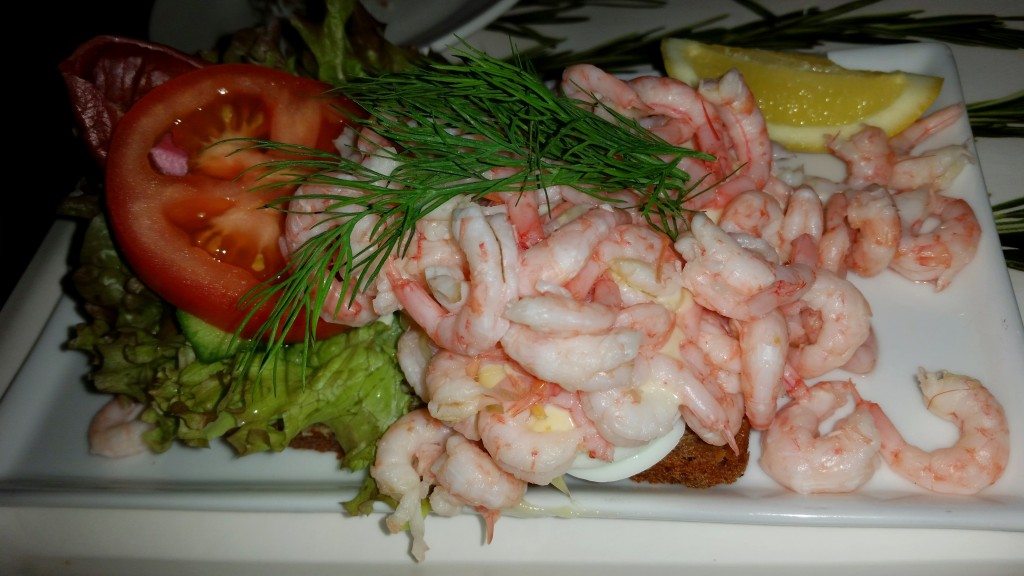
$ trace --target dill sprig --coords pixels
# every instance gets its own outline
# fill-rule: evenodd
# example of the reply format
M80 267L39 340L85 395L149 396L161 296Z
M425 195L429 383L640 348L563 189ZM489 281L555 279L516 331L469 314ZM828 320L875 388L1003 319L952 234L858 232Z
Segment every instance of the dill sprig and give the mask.
M606 109L614 121L606 120L581 106L579 102L554 93L526 66L499 60L467 46L455 52L461 63L432 63L403 72L349 80L341 89L368 114L352 122L394 144L396 152L383 148L378 153L397 164L387 176L343 156L274 142L251 142L251 146L288 152L289 159L269 162L260 166L271 185L323 184L359 191L350 195L302 195L325 202L321 213L333 224L307 242L289 259L289 269L282 276L261 285L246 298L244 306L253 311L270 304L274 307L257 335L267 341L270 352L283 345L283 336L304 313L309 340L332 281L348 288L338 306L351 303L355 295L374 283L388 258L403 251L412 238L416 222L456 196L475 201L497 192L524 192L565 185L613 203L610 194L628 188L639 191L642 199L640 211L654 227L674 237L685 213L682 204L697 184L676 164L684 157L712 158L706 154L668 144L633 121Z
M1005 259L1008 267L1019 270L1024 271L1024 197L1020 197L999 203L992 206L997 231L999 235Z
M555 51L552 37L535 49L524 52L539 72L546 76L557 74L565 67L575 63L588 62L616 72L630 71L640 66L660 67L660 41L669 37L684 37L701 42L767 49L812 49L826 42L865 44L891 44L924 39L963 45L1009 49L1024 49L1024 30L1008 27L1007 23L1024 21L1024 15L1001 16L988 14L961 14L923 17L922 10L912 10L858 14L852 13L876 4L882 0L853 0L828 9L814 7L776 14L755 0L734 0L758 17L754 21L731 27L708 27L726 18L726 14L668 30L658 29L617 37L587 50L575 51ZM582 7L586 1L560 3L563 12L554 14L560 18L570 18L564 12ZM505 18L515 18L513 13L497 20L491 27L509 33L517 29L506 25ZM528 25L519 25L521 37L545 36Z
M1024 137L1024 90L999 98L967 104L967 111L974 136L979 137Z

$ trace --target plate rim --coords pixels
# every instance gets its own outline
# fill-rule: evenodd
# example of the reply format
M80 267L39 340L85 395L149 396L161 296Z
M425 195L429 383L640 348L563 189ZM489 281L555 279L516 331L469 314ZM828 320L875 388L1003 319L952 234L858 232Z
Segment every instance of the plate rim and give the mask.
M224 498L224 493L211 497L208 491L193 492L158 486L128 488L127 493L132 497L122 498L125 486L84 490L75 490L57 486L47 489L14 486L0 483L0 505L32 506L39 505L63 505L87 507L154 507L153 497L175 500L180 497L186 500L197 495L203 501L217 499L222 502L229 502L232 498ZM786 515L756 514L748 513L746 523L793 524L783 516L791 516L799 519L801 525L841 525L903 527L926 527L912 517L892 518L888 520L865 516L852 524L845 520L821 512L825 503L836 500L820 495L805 498L808 507ZM936 528L995 528L1016 531L1024 529L1024 494L1016 494L1016 500L998 502L995 498L996 519L1001 521L993 525L991 517L983 520L984 526L975 521L964 521L964 515L955 513L958 509L957 503L964 500L956 498L940 499L944 504L935 514L946 519L953 516L961 520L960 524L927 525ZM57 254L66 254L69 247L74 224L57 222L44 244L45 250L41 247L33 260L33 264L39 259L45 264L49 264L42 276L27 274L18 285L16 292L25 283L33 295L43 299L50 297L45 291L33 289L41 278L52 276L54 259L61 264L58 278L62 278L68 273L63 258L58 259ZM309 511L323 510L322 503L318 499L316 504L308 502L289 503L283 508L271 508L275 510ZM162 506L157 503L155 507L171 509L208 509L240 510L236 507L210 508L211 504L194 508L183 501L173 506ZM60 282L53 282L58 287L57 296L51 304L50 312L55 313L63 300L74 302L59 289ZM920 50L933 51L938 47L953 62L949 48L940 44L923 44L918 46ZM47 314L37 333L30 351L34 351L37 341L51 321L52 314ZM340 494L349 493L345 491L336 492L328 490L316 496L329 499L336 504ZM1007 297L1017 308L1007 272L1005 284L1001 289L1008 292ZM602 516L602 511L583 510L566 514L568 515L591 516ZM1015 321L1018 340L1024 332L1024 326L1018 313ZM892 47L872 47L847 50L842 52L885 50ZM721 521L709 516L698 515L687 521ZM17 313L30 313L29 306L18 305ZM7 314L15 297L11 297L1 314ZM0 346L4 352L0 359L6 360L9 355L7 347ZM6 387L18 377L14 376L10 381L0 381L0 386ZM60 240L64 241L63 250L53 249ZM956 91L962 101L958 77ZM103 506L97 506L94 499L99 496ZM617 518L632 517L628 514L612 515ZM0 401L0 409L7 398L5 394ZM28 360L27 354L18 365ZM311 496L311 492L307 490L304 495ZM50 244L50 235L55 238ZM952 68L956 72L955 61ZM645 519L652 516L642 515Z

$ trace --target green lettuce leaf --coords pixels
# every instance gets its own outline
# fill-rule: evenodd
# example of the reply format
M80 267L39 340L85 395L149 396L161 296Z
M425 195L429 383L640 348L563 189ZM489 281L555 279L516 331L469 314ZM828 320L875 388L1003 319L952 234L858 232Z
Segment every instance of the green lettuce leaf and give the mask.
M294 74L314 77L334 85L340 85L350 78L400 71L426 58L414 49L395 46L384 38L382 25L370 15L358 0L321 0L314 2L297 2L285 0L270 0L262 3L263 18L261 24L233 32L220 39L212 49L201 53L206 60L219 63L247 62L284 70Z
M174 362L180 348L186 343L174 324L172 309L131 274L114 248L106 222L100 214L91 220L84 234L77 267L71 276L72 284L84 302L83 309L88 321L76 326L73 337L68 343L69 349L86 352L95 366L90 378L97 389L103 392L126 395L139 402L148 402L147 386L165 366Z
M317 76L320 80L336 85L342 85L348 78L400 71L409 67L411 63L424 59L415 50L399 47L387 41L383 35L381 25L373 19L357 0L326 0L324 16L319 21L293 14L289 21L299 33L317 62Z
M285 346L267 358L263 369L246 361L246 352L214 362L201 362L176 325L173 309L142 285L119 259L102 216L92 220L83 240L79 267L73 275L74 285L84 299L89 320L78 327L68 347L88 353L96 366L89 377L99 391L127 396L149 405L141 418L155 426L144 438L154 451L163 452L177 442L201 448L220 438L230 443L240 455L269 450L281 451L302 431L316 424L330 428L344 452L342 465L354 470L366 468L373 462L376 442L392 422L412 408L418 400L404 381L394 353L401 328L395 323L379 322L314 343L307 351L301 346Z

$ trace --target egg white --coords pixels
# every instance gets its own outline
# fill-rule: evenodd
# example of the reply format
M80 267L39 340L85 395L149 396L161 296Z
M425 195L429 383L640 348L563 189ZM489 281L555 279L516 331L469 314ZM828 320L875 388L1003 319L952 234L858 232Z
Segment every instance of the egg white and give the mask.
M685 426L680 419L669 433L642 446L636 447L615 447L614 458L611 463L589 457L585 454L579 455L567 475L594 482L611 482L624 479L648 469L667 456L678 443L685 431Z

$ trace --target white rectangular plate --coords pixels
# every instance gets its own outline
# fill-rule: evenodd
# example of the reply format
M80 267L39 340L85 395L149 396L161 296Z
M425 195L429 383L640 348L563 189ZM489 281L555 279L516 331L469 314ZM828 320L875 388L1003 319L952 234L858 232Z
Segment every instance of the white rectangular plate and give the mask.
M571 500L551 488L533 488L526 498L543 514L736 523L884 527L1024 529L1024 464L1021 429L1024 413L1024 330L1000 251L982 175L975 164L964 170L950 194L967 198L981 221L983 233L978 255L945 292L935 294L930 285L914 284L890 272L871 279L854 279L871 302L880 349L879 365L871 375L853 377L863 397L880 403L910 441L929 450L955 441L956 430L926 412L913 378L919 366L974 375L985 383L1005 407L1011 430L1011 458L1001 481L975 497L942 496L920 490L884 468L857 493L833 496L800 496L782 489L761 472L757 464L759 448L754 441L747 473L736 484L704 490L638 484L626 481L609 484L573 483ZM84 356L61 349L71 327L79 320L71 300L64 295L27 312L50 317L0 405L0 506L51 506L249 511L340 511L339 503L353 496L362 476L339 472L334 456L295 451L238 458L224 445L202 450L176 446L167 453L112 460L89 456L85 434L90 417L108 398L88 391L82 376L88 371ZM897 69L945 77L946 82L935 108L963 100L951 53L944 46L926 44L842 51L832 56L849 67L886 70ZM948 137L949 143L971 140L966 119ZM828 162L811 159L812 170L829 170ZM55 252L43 257L62 262L66 254ZM368 545L374 546L378 535L366 535Z

